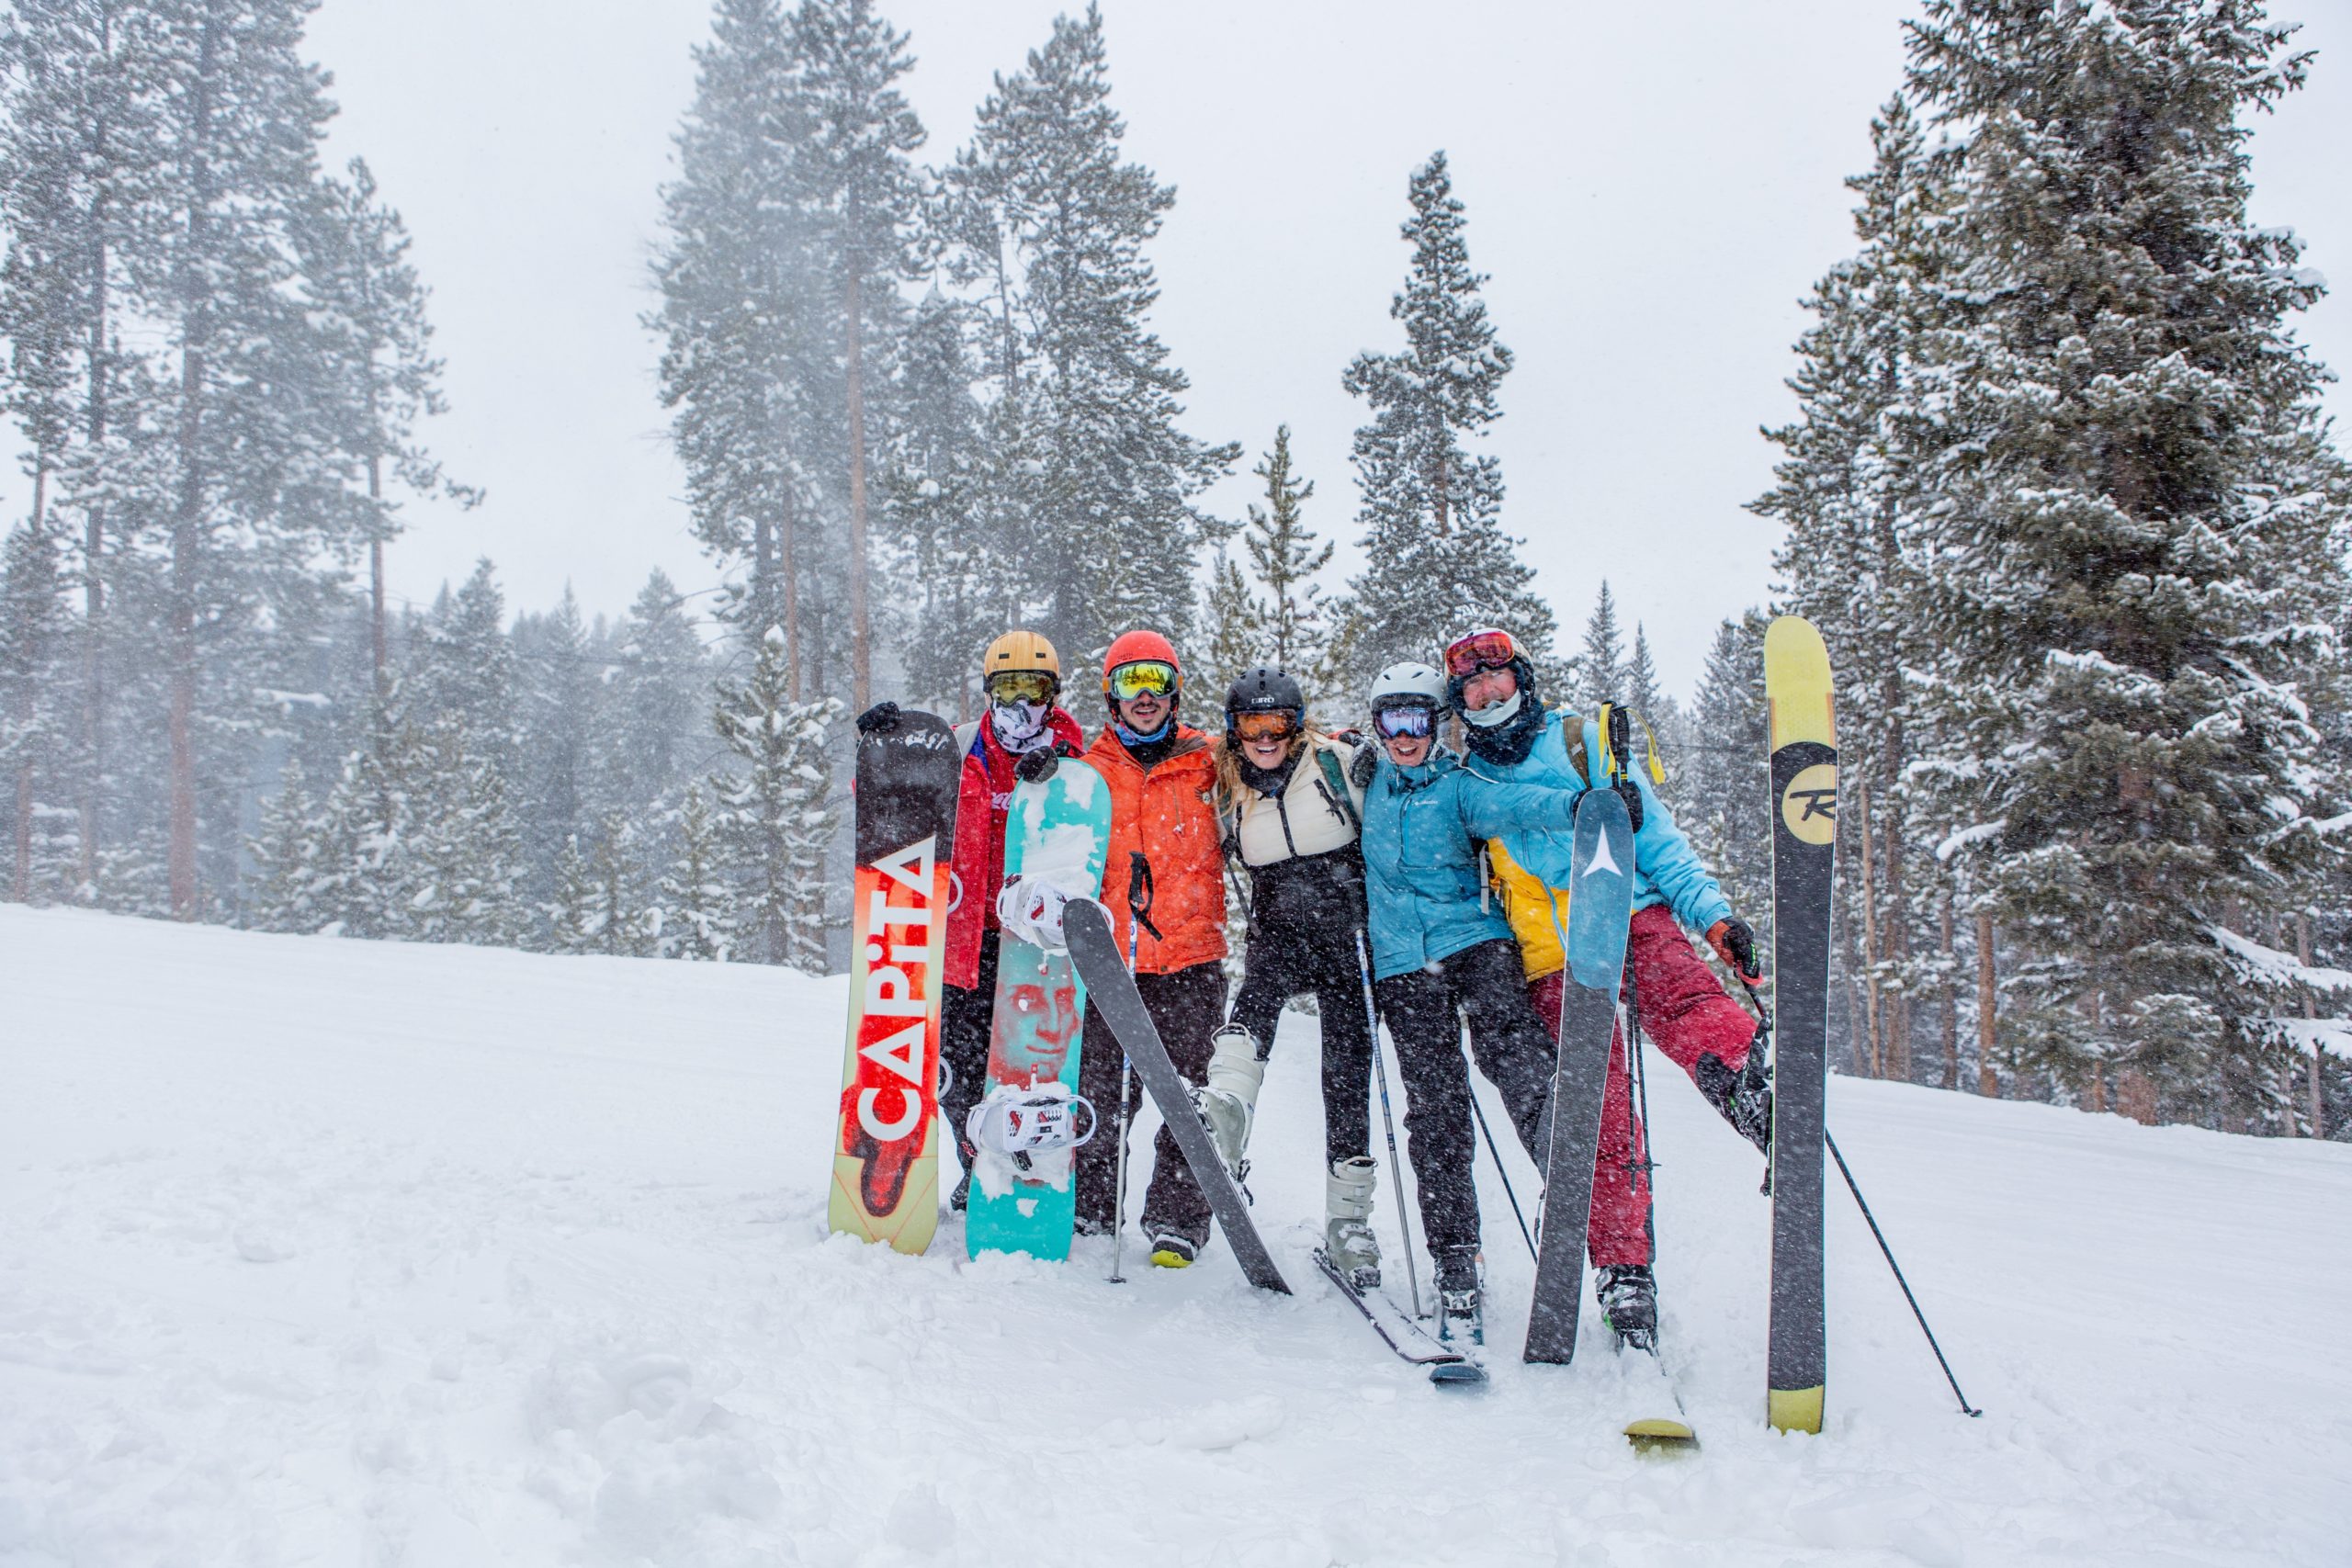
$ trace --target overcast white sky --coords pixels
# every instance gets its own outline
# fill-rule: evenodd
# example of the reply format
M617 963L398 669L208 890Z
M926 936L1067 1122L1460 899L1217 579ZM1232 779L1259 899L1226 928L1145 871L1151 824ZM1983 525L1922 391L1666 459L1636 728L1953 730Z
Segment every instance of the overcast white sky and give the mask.
M1518 358L1493 443L1510 488L1506 517L1571 633L1604 576L1649 630L1669 687L1693 685L1714 620L1768 596L1773 528L1741 509L1768 482L1771 452L1756 427L1784 419L1800 295L1851 243L1844 176L1868 164L1867 118L1899 80L1905 5L1878 0L1698 0L1666 7L1555 0L1105 0L1114 103L1129 122L1126 150L1180 191L1154 256L1165 291L1155 323L1193 380L1189 428L1251 453L1213 502L1237 519L1256 483L1245 470L1287 420L1303 471L1318 484L1309 520L1347 552L1355 495L1345 457L1361 410L1339 385L1354 352L1398 341L1385 309L1402 276L1406 175L1436 147L1448 150L1495 321ZM434 301L453 412L429 433L453 475L489 491L476 513L420 510L390 557L393 590L419 601L484 553L496 560L513 608L546 607L570 580L590 611L618 612L657 563L690 590L718 579L693 544L655 391L655 344L639 324L673 133L693 90L689 49L707 33L707 0L323 0L311 48L337 78L332 154L364 153L409 223ZM2262 127L2255 144L2257 221L2298 228L2311 264L2352 287L2352 0L2291 0L2278 7L2321 52L2312 85ZM921 61L909 87L941 162L963 141L993 72L1015 70L1062 7L1046 0L883 0ZM2327 363L2352 372L2352 304L2335 297L2304 318L2303 333Z

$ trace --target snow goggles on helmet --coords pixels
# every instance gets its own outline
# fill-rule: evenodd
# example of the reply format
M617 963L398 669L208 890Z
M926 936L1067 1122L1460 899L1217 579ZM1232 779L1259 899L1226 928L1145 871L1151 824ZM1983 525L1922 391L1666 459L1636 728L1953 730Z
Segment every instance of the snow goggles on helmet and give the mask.
M1178 690L1180 679L1176 667L1164 661L1146 660L1124 664L1113 670L1107 679L1109 694L1114 700L1125 702L1148 693L1170 695Z
M1416 738L1428 736L1431 731L1435 715L1431 708L1418 702L1385 706L1373 715L1374 729L1385 738Z
M1298 733L1300 728L1299 715L1290 710L1237 712L1228 716L1228 723L1236 734L1244 740L1285 740Z
M1444 665L1449 675L1466 678L1482 671L1506 668L1521 655L1514 638L1506 631L1489 629L1472 633L1451 643L1444 651Z
M1001 671L989 676L985 685L991 701L1005 702L1041 703L1051 701L1058 683L1052 674L1040 671Z

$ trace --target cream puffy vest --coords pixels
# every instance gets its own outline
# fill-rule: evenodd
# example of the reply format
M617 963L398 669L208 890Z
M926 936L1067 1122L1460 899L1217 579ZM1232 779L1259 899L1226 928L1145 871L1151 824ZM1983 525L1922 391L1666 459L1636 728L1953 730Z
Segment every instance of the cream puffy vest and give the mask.
M1346 775L1355 750L1344 742L1310 738L1307 750L1300 756L1282 793L1272 796L1248 790L1229 836L1244 863L1254 868L1291 858L1312 856L1340 849L1357 840L1363 799ZM1318 752L1329 756L1338 766L1327 767ZM1340 787L1336 795L1332 786L1335 774Z

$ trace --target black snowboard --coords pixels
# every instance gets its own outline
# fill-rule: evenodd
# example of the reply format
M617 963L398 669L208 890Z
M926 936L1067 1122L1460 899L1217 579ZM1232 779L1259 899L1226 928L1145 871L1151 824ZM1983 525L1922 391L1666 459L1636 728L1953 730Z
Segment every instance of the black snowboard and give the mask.
M1089 1002L1102 1013L1158 1107L1248 1279L1260 1289L1288 1294L1290 1291L1254 1226L1245 1200L1216 1154L1206 1125L1199 1116L1191 1090L1169 1055L1120 953L1107 909L1093 900L1072 900L1064 911L1064 934L1072 960L1087 988Z

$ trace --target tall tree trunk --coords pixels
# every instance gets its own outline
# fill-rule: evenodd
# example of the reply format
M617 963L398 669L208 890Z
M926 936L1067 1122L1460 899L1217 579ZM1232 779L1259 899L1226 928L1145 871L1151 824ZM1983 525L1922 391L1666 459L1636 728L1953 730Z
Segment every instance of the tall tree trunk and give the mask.
M1885 1077L1884 1043L1882 1030L1880 984L1877 965L1880 955L1873 881L1873 840L1869 786L1866 783L1857 787L1857 807L1860 828L1860 897L1863 918L1864 973L1867 1017L1869 1075L1877 1078Z
M184 351L181 384L181 492L173 534L169 719L170 774L168 869L171 909L175 919L193 920L198 917L196 791L192 726L197 678L196 598L198 581L198 531L201 524L202 478L197 447L201 434L202 352L192 346Z
M378 690L381 690L387 674L386 590L383 540L379 531L370 533L372 674ZM371 513L380 526L381 483L379 453L371 452L368 458L368 476Z
M1976 923L1978 1023L1978 1093L1986 1098L1999 1098L2000 1090L1995 1064L1997 994L1996 981L1994 921L1990 911L1978 913Z
M31 902L31 827L34 798L32 761L29 745L26 756L20 761L17 774L13 822L14 866L12 880L12 900L20 903ZM51 463L49 452L38 454L29 525L39 547L46 553L46 490ZM28 736L39 701L29 682L21 698L19 717ZM45 657L47 649L37 650Z
M853 711L863 713L870 704L871 682L867 562L867 513L865 411L862 360L862 311L860 265L850 265L846 294L847 329L847 415L850 449L849 489L850 513L850 596Z
M1956 981L1953 970L1954 948L1954 914L1952 891L1947 886L1941 893L1939 911L1939 969L1942 978L1941 1032L1943 1053L1942 1089L1956 1091L1959 1074Z
M2326 1136L2322 1080L2322 1050L2319 1041L2314 1037L2309 1066L2308 1089L2309 1094L2308 1121L2310 1136L2316 1140ZM2296 917L2297 954L2300 963L2307 968L2312 964L2309 918L2306 911L2298 911ZM2315 999L2307 988L2302 1001L2306 1021L2316 1021L2317 1011Z
M796 506L787 475L780 525L780 602L781 622L786 646L787 695L795 704L803 700L804 682L797 597L798 588L796 561L797 532Z

